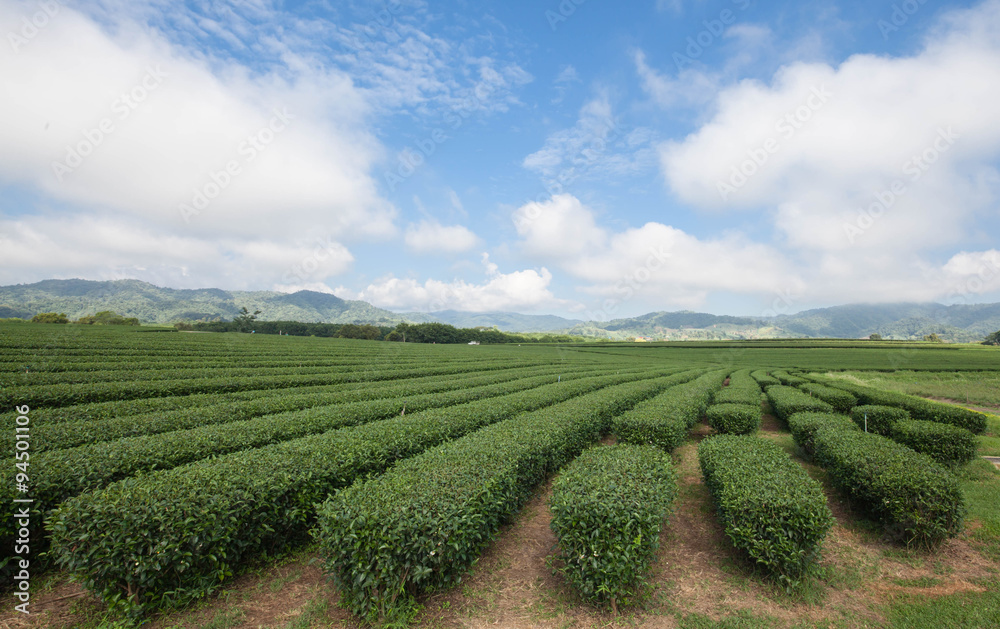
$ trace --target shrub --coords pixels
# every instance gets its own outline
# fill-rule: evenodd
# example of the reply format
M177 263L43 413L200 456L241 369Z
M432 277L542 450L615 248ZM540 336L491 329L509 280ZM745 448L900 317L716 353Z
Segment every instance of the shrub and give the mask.
M969 409L944 404L908 395L835 379L822 379L823 384L848 391L856 396L861 405L879 405L897 407L907 410L913 419L931 421L959 426L979 435L986 429L986 415Z
M857 404L857 398L848 392L834 388L814 383L807 383L800 386L799 388L813 396L830 404L837 412L844 413L848 413L852 407Z
M791 416L796 413L809 411L816 412L833 412L833 406L821 400L812 397L795 388L788 386L770 386L767 391L767 397L776 416L786 423Z
M661 526L670 512L677 493L676 475L669 455L655 446L620 445L590 448L564 469L554 482L550 509L553 516L550 526L558 541L558 553L564 565L559 570L585 599L617 609L619 605L632 602L637 584L642 580L658 546Z
M233 568L259 555L279 551L306 539L308 528L315 516L314 504L334 491L368 475L381 473L398 461L497 422L605 387L643 377L623 374L580 379L551 385L502 397L421 412L196 462L186 466L128 479L66 501L51 513L48 523L54 557L59 566L73 574L109 605L138 617L158 608L182 605L210 593L233 574Z
M761 390L759 385L750 375L749 370L742 370L732 374L728 385L716 392L713 398L713 404L732 403L738 404L755 405L759 407Z
M798 445L810 456L814 454L814 437L817 430L823 427L829 426L845 430L858 431L859 427L846 415L831 413L801 412L791 416L788 422L793 438Z
M721 523L735 547L746 553L751 559L777 577L787 587L794 587L807 570L818 558L822 541L832 526L833 519L820 485L814 480L774 442L749 436L721 435L705 439L698 447L699 461L706 484L717 507Z
M47 312L45 313L38 313L33 316L30 321L33 323L45 323L68 324L69 320L65 313Z
M827 470L829 479L856 504L882 523L887 536L910 546L931 547L960 532L965 511L963 496L956 477L930 457L876 434L845 430L835 427L823 427L816 431L814 438L815 461Z
M778 379L770 375L764 370L755 370L750 374L753 379L756 380L759 385L766 390L770 385L779 385L782 383Z
M871 405L862 405L851 409L850 418L862 429L879 435L888 436L896 422L910 419L909 413L902 409L887 406Z
M725 376L725 371L712 371L684 384L672 387L660 395L637 406L633 410L613 419L612 430L620 442L640 445L651 444L670 452L686 440L688 432L698 421L707 408L713 393L720 388Z
M891 439L916 451L930 456L940 463L949 466L957 466L970 462L976 457L977 447L976 437L969 431L956 426L918 420L902 420L894 424L889 435Z
M707 410L706 415L709 425L717 431L724 434L736 434L741 435L755 433L760 427L761 410L759 405L753 406L741 404L731 404L727 403L711 405Z
M320 505L315 534L326 562L326 568L340 592L343 605L368 622L403 621L411 616L417 593L454 585L496 534L501 524L509 519L532 494L537 484L575 457L606 430L610 418L663 387L663 380L624 384L495 424L400 463L381 476L349 487Z
M776 370L771 372L772 376L780 381L781 384L788 386L799 386L803 384L806 384L810 381L801 377L789 374L786 370Z
M37 466L32 482L34 505L44 512L73 496L105 487L116 481L147 471L169 469L213 456L223 455L398 416L403 408L415 412L457 405L532 389L552 383L555 376L546 375L491 385L463 388L451 391L323 406L222 424L122 439L62 450L42 452L34 458ZM14 536L13 515L0 517L0 541ZM15 494L13 485L0 487L0 499ZM32 518L31 524L40 534L44 517Z

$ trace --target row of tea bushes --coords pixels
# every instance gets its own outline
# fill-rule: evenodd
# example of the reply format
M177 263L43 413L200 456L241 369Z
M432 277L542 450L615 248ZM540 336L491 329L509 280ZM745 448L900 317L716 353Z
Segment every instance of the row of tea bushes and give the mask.
M654 445L666 451L672 451L687 439L688 432L704 414L714 393L720 389L725 378L726 371L712 371L681 385L672 387L662 394L637 406L629 412L615 418L612 425L612 431L620 442L639 445Z
M66 500L51 515L48 525L54 561L111 606L138 617L159 608L182 605L211 593L233 574L234 567L306 540L315 516L314 504L358 479L385 471L399 461L497 422L570 399L608 386L662 375L652 371L646 375L614 374L551 384L523 392L455 406L415 413L205 460L174 469L123 480L104 489Z
M316 533L330 575L340 592L342 604L367 621L382 623L408 619L414 610L416 594L454 585L497 533L501 524L517 513L539 484L605 433L612 418L671 385L671 378L621 384L496 424L396 465L383 476L355 485L331 497L320 507Z

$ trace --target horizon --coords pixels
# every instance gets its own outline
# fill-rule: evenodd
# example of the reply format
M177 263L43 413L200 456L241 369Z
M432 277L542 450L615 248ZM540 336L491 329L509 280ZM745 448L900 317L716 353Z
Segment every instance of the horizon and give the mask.
M92 281L132 278L165 288L323 292L396 312L509 312L598 322L678 310L755 318L847 305L910 303L987 304L1000 302L1000 144L1000 89L1000 0L885 3L654 0L623 6L608 3L385 0L336 6L304 2L190 5L166 2L0 0L0 87L17 96L0 105L0 285L27 284L73 274Z
M563 317L557 314L495 310L491 311L474 311L447 309L428 311L382 309L398 315L409 314L431 315L449 312L461 314L495 315L504 314L522 316L534 316L538 317L553 316L583 323L609 323L616 320L633 319L655 314L705 314L718 317L729 317L749 319L768 319L782 317L794 317L808 311L847 307L882 307L910 305L915 306L940 306L944 307L959 306L987 306L1000 304L1000 302L978 302L959 304L945 304L938 302L851 302L787 312L752 314L743 314L719 313L687 309L675 310L653 310L626 317L613 317L605 320L593 319L582 319L574 317ZM219 290L227 293L256 291L244 291L213 286L189 288L180 288L156 285L137 278L121 278L114 280L89 280L82 278L48 278L37 282L0 286L0 289L23 286L28 286L47 281L79 281L96 282L137 281L152 285L156 288L170 290ZM360 301L373 305L363 300L346 299L335 294L303 289L294 292L306 292L329 295L345 301ZM262 292L273 292L287 295L296 293L284 293L280 291L258 291Z

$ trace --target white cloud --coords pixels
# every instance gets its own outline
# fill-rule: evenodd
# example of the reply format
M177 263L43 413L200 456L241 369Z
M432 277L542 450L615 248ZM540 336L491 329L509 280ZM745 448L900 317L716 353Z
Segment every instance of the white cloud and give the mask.
M614 232L598 225L593 212L572 195L559 195L544 203L529 203L517 209L512 216L524 252L532 257L553 260L560 269L586 282L580 290L595 297L605 319L615 314L621 305L634 298L658 308L675 307L693 308L703 304L712 292L753 294L801 289L803 282L781 253L770 246L753 243L738 235L724 234L709 240L702 240L671 226L650 221L641 227ZM612 308L605 307L603 299L611 299Z
M584 103L575 126L554 132L548 136L542 148L524 158L522 166L539 174L547 183L550 190L558 192L583 174L587 174L590 179L605 178L616 180L654 167L656 156L650 141L652 131L645 128L626 130L615 115L608 94L602 94Z
M523 205L513 213L512 218L518 234L521 238L521 245L527 254L547 259L574 259L604 247L607 237L603 229L597 226L593 213L582 205L576 197L568 194L554 196L546 202L533 202Z
M771 209L775 227L793 249L814 260L822 252L849 252L853 255L890 253L902 258L942 246L954 246L975 231L976 217L995 211L1000 185L993 161L1000 152L1000 110L982 104L1000 102L1000 2L990 1L975 9L951 13L918 54L900 58L855 55L836 67L820 63L797 63L779 69L770 85L748 80L719 93L714 118L683 140L661 146L662 171L671 189L683 201L707 209Z
M355 259L344 246L328 238L315 238L285 243L261 239L215 238L163 233L135 221L125 221L91 215L68 217L59 216L32 216L0 220L0 284L20 283L33 279L78 277L93 279L141 278L159 285L189 288L199 288L212 285L234 289L270 287L309 283L346 272Z
M466 227L459 225L444 226L434 220L423 220L416 224L411 224L407 227L404 240L408 249L416 253L424 254L443 253L459 253L467 251L475 247L479 242L478 237Z
M45 215L5 220L3 236L9 243L23 236L47 244L52 271L44 272L35 260L8 255L3 266L9 277L41 279L71 269L90 269L90 277L131 269L142 278L181 277L198 267L204 274L200 282L244 283L236 269L258 273L257 278L280 277L302 257L300 242L322 233L331 240L328 273L343 273L353 259L342 241L393 236L395 209L378 195L370 170L383 151L366 129L370 106L349 77L338 71L304 67L300 73L252 72L240 65L206 60L168 42L155 30L127 20L105 28L73 9L64 6L40 33L17 50L0 46L0 89L19 97L0 99L0 118L19 122L0 126L0 181L29 188L53 203ZM0 24L14 24L36 4L0 4ZM185 217L180 205L195 206L197 193L204 194L208 205ZM80 232L105 239L105 247L81 239ZM59 228L60 222L81 227L81 232Z
M411 278L399 278L389 275L373 283L357 294L357 298L367 301L383 308L429 312L451 309L476 312L517 310L521 311L563 307L568 303L557 298L548 290L553 276L546 268L521 270L505 274L484 254L483 259L487 277L483 283L472 283L458 279L448 282L431 279L421 282Z
M655 70L647 64L645 55L641 50L634 51L633 59L644 91L661 107L670 108L679 105L686 106L707 103L719 92L721 77L686 65L678 69L677 78L671 78Z

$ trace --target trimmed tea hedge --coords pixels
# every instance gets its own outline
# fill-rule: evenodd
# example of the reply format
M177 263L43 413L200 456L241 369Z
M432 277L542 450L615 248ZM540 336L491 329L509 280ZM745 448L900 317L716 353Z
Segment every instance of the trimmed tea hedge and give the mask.
M787 371L781 370L775 370L770 372L771 376L779 380L782 385L789 386L798 386L809 383L809 380L798 376L790 375Z
M859 431L859 427L846 415L831 413L801 412L791 416L788 422L794 441L811 457L814 453L814 437L817 430L827 426L850 431Z
M848 391L856 396L861 405L879 405L897 407L907 410L913 419L932 421L959 426L979 435L986 429L986 414L955 406L948 405L900 393L887 391L834 378L815 378L815 379L829 386Z
M697 450L704 479L716 505L722 525L735 547L746 553L751 559L776 576L787 587L795 587L808 568L819 558L822 541L834 522L820 485L814 480L773 441L748 436L720 435L704 439Z
M955 476L931 458L880 435L825 426L815 432L815 461L826 469L831 482L882 524L888 536L909 546L931 547L960 532L966 510L960 486Z
M857 404L857 398L848 392L838 389L814 383L808 382L799 386L800 389L813 396L831 405L838 413L848 413L852 407Z
M301 394L294 390L265 391L259 396L249 400L225 400L219 403L165 413L161 412L148 413L112 418L102 421L88 420L39 424L32 432L34 455L49 450L70 448L125 438L199 428L203 426L233 422L282 413L301 411L317 412L319 408L373 400L422 395L488 385L551 374L553 382L559 373L568 378L578 370L542 370L536 367L501 370L424 378L412 378L389 382L341 385L321 392Z
M789 418L796 413L805 412L819 412L830 413L834 410L831 405L821 400L812 397L792 386L769 386L766 395L775 414L778 418L787 423Z
M688 432L698 421L706 410L714 392L720 388L725 377L726 371L712 371L688 383L670 388L664 393L639 405L631 411L615 418L612 425L612 431L620 442L640 445L651 444L670 452L686 440Z
M658 548L661 526L671 512L677 493L676 474L669 454L655 446L618 445L591 448L566 467L555 479L550 507L553 516L550 525L558 541L558 556L562 561L561 572L584 599L602 605L610 605L614 610L634 600L636 587L642 580Z
M759 405L727 404L716 404L707 408L706 415L709 425L720 433L744 435L756 432L760 428L761 410Z
M668 378L617 386L504 421L400 463L380 477L350 487L321 504L315 535L344 606L370 623L409 619L414 609L416 595L429 589L440 589L455 584L499 530L500 525L516 513L541 482L599 438L613 416L663 389Z
M888 406L872 405L861 405L853 408L850 413L851 418L861 429L880 435L887 436L891 433L893 425L899 421L909 420L911 415L905 410Z
M411 414L202 461L171 470L123 480L99 491L72 498L53 511L47 525L52 541L52 554L57 564L71 573L109 605L137 617L158 608L180 605L208 594L233 574L233 568L261 554L275 552L304 540L315 515L314 505L335 490L369 474L381 473L399 460L523 412L539 409L604 387L637 379L635 375L622 374L572 380L492 399Z
M905 420L894 423L889 435L891 439L916 451L930 456L942 464L949 466L957 466L970 462L976 457L977 449L976 437L969 431L952 425L916 420Z
M766 370L756 370L751 372L751 376L765 391L769 386L776 385L780 385L781 381L771 375L770 376Z
M249 420L132 438L57 451L48 451L33 457L32 495L35 507L43 513L70 497L105 487L116 481L147 471L169 469L210 457L264 446L346 427L359 425L400 415L404 407L410 412L446 407L533 389L553 382L556 376L550 374L515 381L423 395L363 401L271 415ZM13 513L5 512L0 518L0 540L14 539ZM31 519L31 530L38 532L35 537L41 547L43 516ZM13 500L15 491L13 484L0 485L0 499ZM567 379L577 377L567 373Z
M713 398L713 404L732 403L760 406L760 399L761 389L757 381L750 377L750 370L742 370L734 373L730 376L729 384L716 392Z

